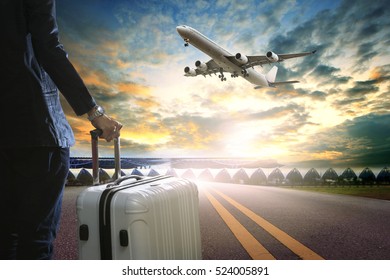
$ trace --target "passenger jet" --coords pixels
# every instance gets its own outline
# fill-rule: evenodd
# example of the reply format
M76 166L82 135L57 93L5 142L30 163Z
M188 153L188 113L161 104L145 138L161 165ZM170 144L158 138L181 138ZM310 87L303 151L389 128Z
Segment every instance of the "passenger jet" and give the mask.
M251 83L256 85L255 89L263 87L274 87L278 85L285 84L297 83L300 81L291 81L275 82L278 67L274 65L266 75L254 71L254 66L279 62L292 58L305 56L313 54L317 51L306 52L293 54L276 54L272 51L268 51L265 56L247 56L238 52L235 56L230 53L195 29L185 25L177 26L177 31L184 40L184 46L187 47L191 44L212 58L212 59L207 62L196 61L195 64L196 68L184 67L185 76L195 76L202 75L204 76L219 73L219 78L223 81L227 81L224 72L230 72L232 78L241 76Z

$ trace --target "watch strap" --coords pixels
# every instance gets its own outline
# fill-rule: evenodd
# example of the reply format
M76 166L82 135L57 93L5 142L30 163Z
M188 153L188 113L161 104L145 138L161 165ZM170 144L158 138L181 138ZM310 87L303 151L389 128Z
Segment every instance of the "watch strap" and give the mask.
M93 113L88 116L88 120L92 122L92 121L98 117L102 116L104 113L104 109L100 106L98 105L94 107L94 109Z

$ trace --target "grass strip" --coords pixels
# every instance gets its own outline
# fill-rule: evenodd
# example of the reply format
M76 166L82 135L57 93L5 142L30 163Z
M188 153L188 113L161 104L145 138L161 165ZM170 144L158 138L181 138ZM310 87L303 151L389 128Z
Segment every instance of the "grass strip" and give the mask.
M385 200L390 200L390 186L331 186L327 187L305 186L294 186L293 189L300 190L319 192L325 193L336 194L350 195L364 197L380 199Z

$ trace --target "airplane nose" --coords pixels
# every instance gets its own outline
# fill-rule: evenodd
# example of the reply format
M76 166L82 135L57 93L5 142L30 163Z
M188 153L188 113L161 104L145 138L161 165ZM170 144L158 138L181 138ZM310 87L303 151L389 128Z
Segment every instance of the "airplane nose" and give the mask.
M177 26L176 29L179 34L181 34L183 32L184 28L183 26Z

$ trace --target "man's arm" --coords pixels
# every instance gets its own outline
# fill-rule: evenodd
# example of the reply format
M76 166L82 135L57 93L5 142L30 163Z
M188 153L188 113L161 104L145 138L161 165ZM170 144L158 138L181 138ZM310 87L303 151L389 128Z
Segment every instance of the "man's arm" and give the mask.
M79 75L67 57L67 54L59 41L58 34L58 28L56 20L55 4L54 0L27 0L27 22L29 31L31 34L35 56L41 65L49 75L71 106L77 115L83 115L93 108L96 104Z
M82 115L88 113L90 116L94 111L97 104L89 92L81 78L69 60L65 51L62 45L59 41L54 0L26 0L27 8L27 19L29 31L31 34L34 51L38 61L49 75L71 106L77 115ZM101 137L109 141L118 136L122 125L105 114L93 120L91 124L104 131Z

